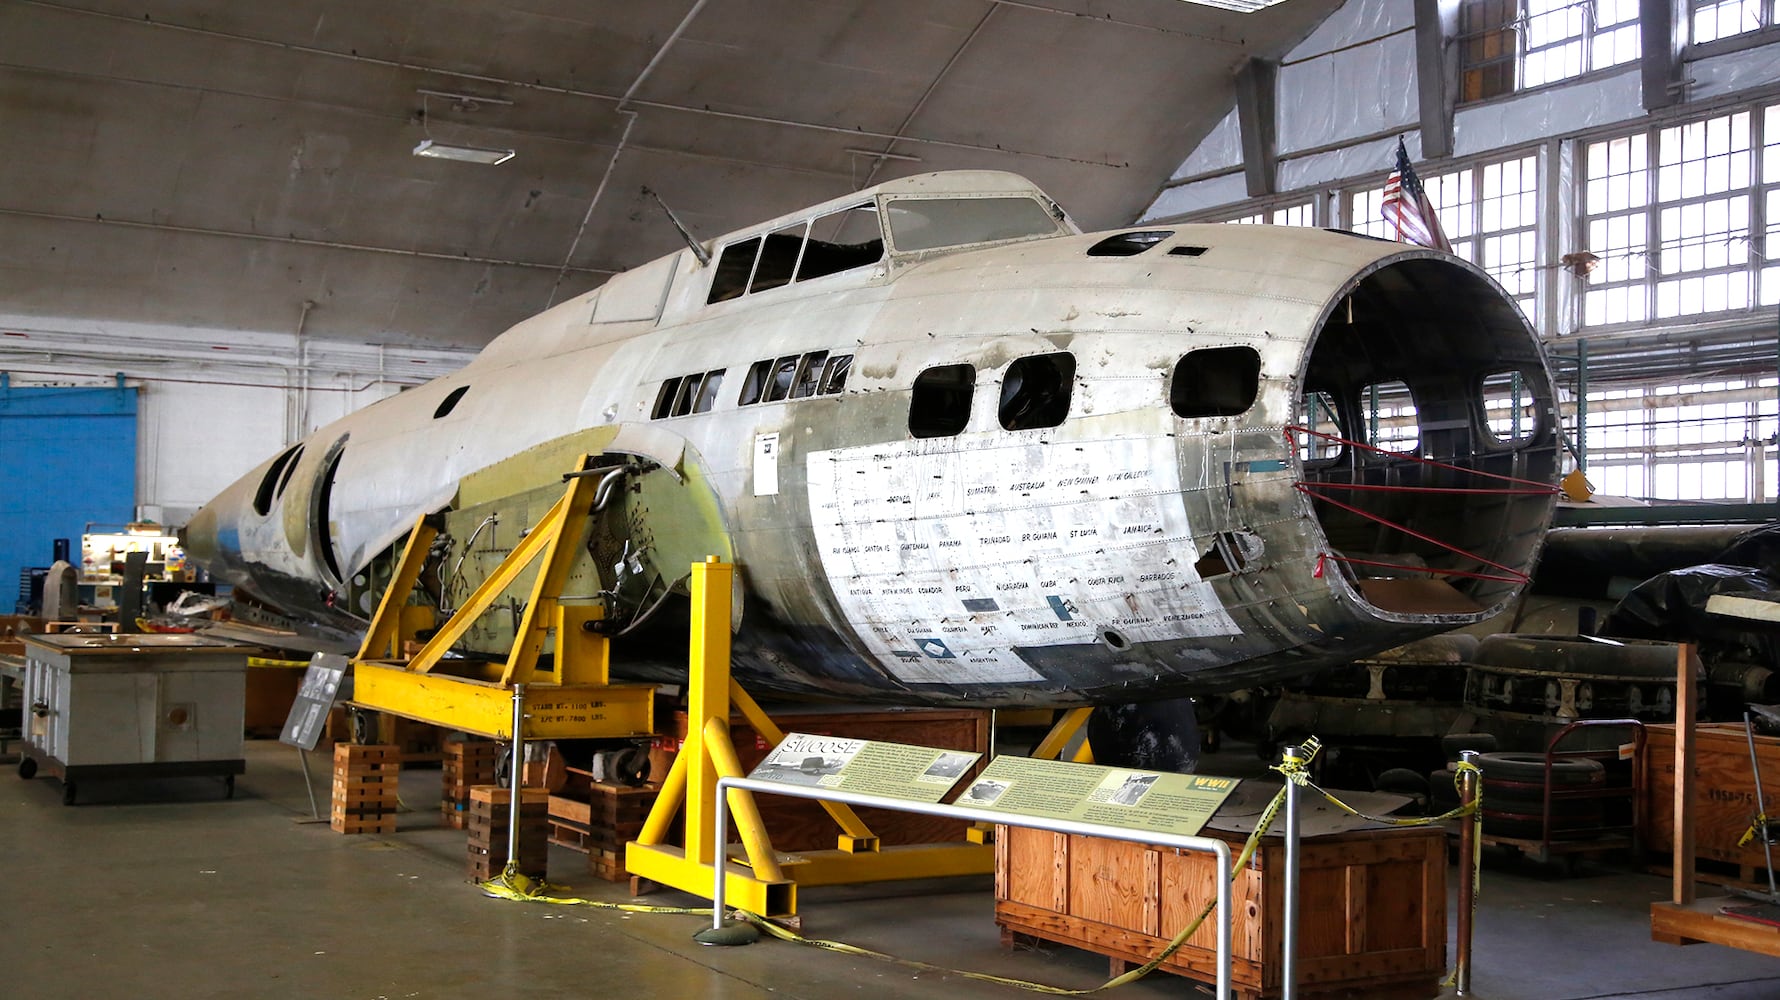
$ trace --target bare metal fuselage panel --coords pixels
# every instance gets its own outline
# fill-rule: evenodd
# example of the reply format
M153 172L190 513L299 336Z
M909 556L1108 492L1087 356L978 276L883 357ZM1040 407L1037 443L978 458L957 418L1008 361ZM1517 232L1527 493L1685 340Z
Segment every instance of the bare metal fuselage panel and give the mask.
M1552 383L1536 338L1505 295L1476 268L1445 255L1335 232L1244 226L1175 226L1133 248L1057 223L1057 233L908 251L896 226L898 197L964 205L974 198L1046 198L1017 177L971 172L897 180L806 215L883 211L889 239L877 261L762 288L773 238L798 231L794 216L716 241L718 253L760 237L753 290L714 302L728 257L703 267L688 250L637 269L508 331L464 370L352 414L252 472L208 505L188 529L188 546L211 571L289 614L348 623L375 597L379 562L420 514L445 510L448 528L425 589L440 604L466 593L547 506L579 454L596 454L612 472L612 491L593 518L567 598L603 601L626 634L615 651L614 670L665 681L685 670L672 623L687 563L711 553L738 565L737 678L762 690L917 703L1084 704L1221 690L1293 675L1482 619L1510 601L1536 558L1554 499L1525 483L1551 483L1559 460ZM795 361L794 389L746 403L750 370ZM501 646L499 614L473 634L471 645ZM1020 408L1045 376L1048 412Z

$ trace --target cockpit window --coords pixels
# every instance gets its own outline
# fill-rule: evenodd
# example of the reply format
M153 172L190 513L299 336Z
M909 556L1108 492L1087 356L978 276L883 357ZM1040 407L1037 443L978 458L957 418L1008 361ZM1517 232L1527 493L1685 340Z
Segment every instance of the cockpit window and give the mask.
M756 236L725 246L715 268L707 303L715 303L873 264L883 258L884 244L878 212L872 203L864 203L786 226L763 237Z
M745 294L762 241L760 237L755 237L726 246L720 256L713 275L713 280L707 303L714 303L740 297Z
M946 247L1055 235L1062 231L1059 223L1039 201L1029 196L1001 197L902 198L888 200L887 210L892 240L896 251L911 252Z
M951 436L960 433L968 423L975 382L975 368L968 364L952 364L925 369L915 380L911 396L909 427L911 435L918 438Z
M1002 383L999 410L1000 423L1004 429L1013 430L1052 427L1061 424L1067 416L1071 400L1075 363L1072 353L1060 352L1018 359L1010 364Z
M862 204L817 217L812 223L795 279L800 282L872 264L883 258L884 246L881 221L874 205Z

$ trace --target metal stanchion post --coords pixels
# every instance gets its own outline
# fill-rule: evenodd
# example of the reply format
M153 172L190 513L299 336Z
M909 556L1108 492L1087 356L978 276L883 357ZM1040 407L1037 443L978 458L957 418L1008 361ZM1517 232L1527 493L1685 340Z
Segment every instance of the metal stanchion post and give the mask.
M299 753L306 789L311 807L312 818L319 820L319 812L312 781L307 755L307 751L299 747Z
M1288 773L1285 785L1285 879L1283 895L1283 922L1281 1000L1295 1000L1297 980L1297 943L1299 919L1299 889L1300 847L1299 786ZM1298 746L1290 746L1283 749L1284 762L1303 764L1303 749Z
M510 794L508 847L506 868L510 870L517 870L520 833L521 800L524 778L523 768L524 742L523 736L525 683L516 683L514 687L512 729L512 754L509 778L509 790Z
M1469 995L1474 914L1477 900L1477 875L1481 845L1481 810L1476 807L1479 791L1479 772L1474 769L1461 771L1460 788L1460 804L1470 812L1461 817L1460 858L1460 883L1458 897L1457 932L1457 951L1454 980L1457 996ZM1473 765L1478 751L1461 751L1461 761Z

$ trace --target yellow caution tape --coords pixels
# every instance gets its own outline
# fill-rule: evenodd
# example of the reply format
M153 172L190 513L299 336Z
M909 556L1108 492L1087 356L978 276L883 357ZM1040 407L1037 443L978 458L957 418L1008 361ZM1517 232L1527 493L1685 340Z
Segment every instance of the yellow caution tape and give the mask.
M480 888L490 897L522 902L583 906L629 912L698 915L709 916L712 912L711 907L695 908L654 906L639 904L619 903L575 897L549 896L545 892L560 891L565 888L525 876L510 862L500 875L478 884Z
M731 912L777 939L839 953L876 959L913 968L1055 996L1087 996L1134 982L1147 976L1173 956L1216 910L1216 896L1206 902L1195 918L1146 963L1092 988L1070 989L1018 979L936 965L831 940L804 937L760 915L738 909ZM585 906L631 912L710 916L711 908L662 907L545 895L563 889L521 874L511 862L502 874L479 885L488 896L516 901ZM1440 816L1423 818L1373 817L1354 809L1309 780L1307 766L1320 749L1320 742L1313 737L1300 745L1301 755L1286 758L1275 769L1291 782L1316 791L1338 807L1359 818L1392 826L1427 826L1464 816L1481 819L1481 798L1469 807L1464 805ZM1283 788L1269 803L1232 865L1231 876L1233 883L1249 865L1262 839L1284 805L1286 792ZM1455 770L1455 787L1465 771L1478 771L1473 764L1459 763ZM1444 984L1451 985L1456 975L1456 968ZM1476 909L1476 879L1471 904Z

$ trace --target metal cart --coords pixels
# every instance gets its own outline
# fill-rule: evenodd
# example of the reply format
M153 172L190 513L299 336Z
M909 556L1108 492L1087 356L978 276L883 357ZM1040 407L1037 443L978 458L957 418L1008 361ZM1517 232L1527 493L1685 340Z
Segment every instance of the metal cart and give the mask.
M246 664L250 647L187 635L116 635L48 634L27 637L24 676L24 734L18 774L27 779L42 771L63 781L63 804L73 805L80 782L198 776L221 776L227 796L233 796L235 776L244 772L243 733Z
M1632 719L1588 719L1568 723L1552 737L1544 754L1543 796L1539 837L1507 837L1484 832L1481 843L1516 850L1542 863L1560 859L1572 874L1581 856L1625 850L1637 851L1642 805L1638 791L1642 786L1643 749L1646 735L1643 723ZM1623 784L1609 781L1597 786L1564 787L1552 780L1553 764L1562 760L1584 758L1606 762L1624 758L1621 748L1569 750L1559 748L1566 738L1578 730L1600 727L1621 727L1629 729L1632 740L1629 783ZM1625 800L1625 822L1604 822L1598 826L1553 828L1553 803L1584 799ZM1487 829L1489 800L1486 777L1484 795Z

